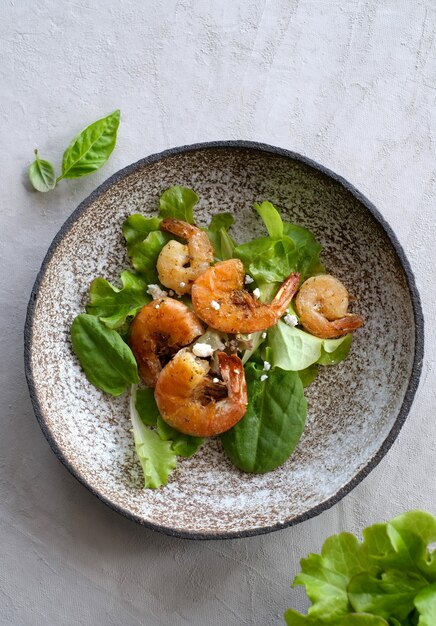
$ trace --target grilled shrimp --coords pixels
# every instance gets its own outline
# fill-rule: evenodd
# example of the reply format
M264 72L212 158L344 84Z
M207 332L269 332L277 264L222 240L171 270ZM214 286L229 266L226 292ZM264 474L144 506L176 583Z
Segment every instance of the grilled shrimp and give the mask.
M209 376L210 366L208 361L197 357L187 349L179 351L160 373L155 388L155 399L161 415L166 422L181 432L186 434L200 437L217 435L231 428L245 415L247 406L247 391L244 370L241 360L235 355L230 356L223 352L217 353L222 380Z
M161 222L160 228L188 241L186 245L174 240L169 241L163 248L157 260L157 269L160 282L166 287L173 290L179 295L190 293L192 285L196 278L210 266L214 259L214 249L206 233L197 227L177 219L167 218Z
M295 299L295 307L302 326L311 334L321 338L333 338L342 336L362 326L364 321L361 316L348 313L349 299L347 289L338 279L330 275L319 275L307 279L302 285Z
M211 327L223 332L232 333L250 333L263 330L274 325L285 312L298 286L299 278L299 273L292 274L284 281L270 305L263 303L243 288L244 280L244 268L242 262L238 259L231 259L216 264L208 269L198 277L192 288L192 301L193 307L198 317Z
M154 387L160 372L167 359L182 347L186 346L205 332L203 326L196 316L186 305L179 301L171 298L161 298L150 303L141 308L131 324L129 342L138 364L140 376L148 386Z

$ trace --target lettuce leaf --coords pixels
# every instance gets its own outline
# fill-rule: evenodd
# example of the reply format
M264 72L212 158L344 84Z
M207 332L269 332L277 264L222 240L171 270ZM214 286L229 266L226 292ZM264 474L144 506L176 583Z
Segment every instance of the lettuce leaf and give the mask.
M436 623L436 583L433 583L426 588L420 591L420 592L416 597L414 602L419 614L418 626L434 626Z
M306 617L291 609L285 613L286 622L291 625L312 624L372 624L365 621L367 613L378 619L374 624L388 624L392 626L434 626L436 622L436 575L433 569L434 552L428 547L436 541L436 519L431 515L422 511L410 511L384 524L375 524L364 530L362 543L352 535L345 533L333 536L326 540L319 555L312 554L301 561L301 571L294 580L294 585L304 585L312 604Z
M193 208L199 199L196 193L191 189L177 185L166 190L161 196L159 202L160 206L159 215L163 218L175 218L192 224L194 222L193 213Z
M206 230L214 248L216 258L220 260L227 260L233 257L233 252L235 248L235 243L227 232L234 222L233 214L227 213L220 213L213 217L209 226Z
M346 615L329 622L301 614L289 608L285 613L285 621L288 626L325 626L327 623L331 626L394 626L394 623L390 624L382 618L375 615L361 613L359 614L355 613Z
M176 467L177 458L170 441L162 441L157 432L148 428L144 424L141 419L136 408L136 390L133 386L130 401L130 412L133 429L133 433L136 453L141 464L144 476L144 487L154 489L166 484L171 471Z
M358 612L367 612L375 614L387 619L394 617L399 620L404 620L414 610L414 598L420 590L428 585L424 577L409 572L394 570L389 570L382 573L380 577L364 572L352 578L347 589L350 602L354 610Z
M269 329L267 333L267 344L271 349L271 365L290 371L298 371L303 370L316 363L327 365L338 363L347 357L352 341L352 334L336 339L321 339L295 327L289 326L280 320L276 325Z
M158 408L155 400L154 389L146 387L148 388L141 388L136 390L135 407L141 419L145 425L152 426L156 426L158 418L160 416Z
M285 371L277 368L269 371L266 380L261 380L261 376L266 374L262 367L255 363L251 363L245 368L248 397L247 413L233 428L220 436L225 451L234 465L245 472L264 473L272 470L284 463L296 447L304 428L307 412L307 402L304 396L303 385L297 373Z
M184 434L178 431L165 422L159 414L157 421L157 431L160 437L164 441L172 441L172 447L176 454L185 457L190 457L195 454L204 442L204 438L196 437Z
M154 397L154 389L150 388L141 388L136 391L135 407L143 423L148 426L157 426L157 432L162 441L170 441L172 448L176 454L185 457L190 457L199 449L204 441L204 439L183 434L170 426L162 419Z
M119 289L103 278L97 278L92 281L89 293L90 297L90 301L86 308L87 313L98 317L111 329L117 329L125 323L127 317L134 317L141 307L151 300L150 296L146 293L147 285L142 279L131 272L126 270L121 273L121 277L122 288Z
M277 209L268 201L261 204L255 204L255 209L263 220L268 231L270 237L262 237L237 246L233 255L241 259L247 272L260 284L264 282L281 282L293 272L300 272L302 281L314 274L324 272L324 267L320 261L319 257L322 247L311 232L303 227L283 222Z
M142 214L133 214L124 221L122 228L123 234L128 245L129 246L133 246L146 238L148 234L154 231L159 230L161 219L157 217L149 218L144 217Z

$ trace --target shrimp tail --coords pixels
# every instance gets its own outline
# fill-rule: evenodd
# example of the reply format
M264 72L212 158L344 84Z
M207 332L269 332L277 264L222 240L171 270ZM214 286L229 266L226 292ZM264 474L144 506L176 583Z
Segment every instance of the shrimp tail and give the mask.
M341 336L353 331L361 327L365 323L362 317L356 314L347 314L347 315L339 319L329 322L329 324L335 332L334 336Z
M279 317L283 315L288 307L291 300L297 291L300 279L300 273L296 272L288 276L288 277L282 284L274 298L271 305L276 313Z
M178 219L172 218L165 218L160 224L160 229L164 231L168 232L180 238L188 240L191 236L197 232L197 228L188 223Z
M230 400L234 401L240 405L246 406L248 402L247 392L244 369L240 358L235 355L229 355L223 352L218 352L218 359L221 375L227 387Z

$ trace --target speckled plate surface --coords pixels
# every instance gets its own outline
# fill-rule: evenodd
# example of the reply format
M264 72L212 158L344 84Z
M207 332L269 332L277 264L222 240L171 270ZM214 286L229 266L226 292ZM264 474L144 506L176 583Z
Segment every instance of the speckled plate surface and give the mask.
M26 372L35 413L43 431L56 455L85 486L115 510L146 526L177 536L196 538L231 538L267 532L313 517L339 500L365 477L391 447L407 415L419 380L423 347L423 322L419 298L407 259L393 233L369 201L343 179L299 155L268 146L246 142L219 142L179 148L146 158L112 176L76 209L53 241L34 286L29 305L25 334ZM293 456L282 467L265 475L242 474L227 461L218 439L210 439L192 459L181 459L167 486L154 491L141 489L141 471L135 457L130 429L127 394L115 399L91 386L81 370L70 346L69 329L73 317L84 310L89 282L98 275L115 281L121 270L129 265L121 232L122 221L131 213L155 214L161 192L175 183L193 187L201 198L196 208L197 221L204 225L215 211L232 211L237 219L232 233L240 243L262 233L262 226L252 209L253 201L270 200L281 209L285 218L309 228L324 246L323 259L329 271L342 279L357 300L354 310L364 315L367 325L356 333L349 358L339 366L325 367L308 391L309 411L306 429Z

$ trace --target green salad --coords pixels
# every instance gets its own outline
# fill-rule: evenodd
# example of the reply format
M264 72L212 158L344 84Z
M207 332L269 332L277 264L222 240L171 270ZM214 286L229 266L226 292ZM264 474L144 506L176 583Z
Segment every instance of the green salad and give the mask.
M322 247L308 229L284 221L271 202L254 203L254 209L265 226L265 235L244 243L235 241L232 231L234 216L226 211L215 215L205 229L194 225L194 208L199 199L193 190L175 185L161 194L157 216L130 215L121 226L132 268L122 271L118 285L98 276L91 282L86 312L74 318L71 328L72 347L89 381L104 392L117 396L130 391L130 412L135 448L143 470L145 488L157 488L165 484L179 457L190 457L198 451L207 436L220 436L224 451L234 465L245 472L262 473L273 470L285 462L293 452L303 432L307 414L305 391L324 367L342 362L349 354L353 331L364 322L359 316L348 313L348 295L344 285L329 275L320 259Z

